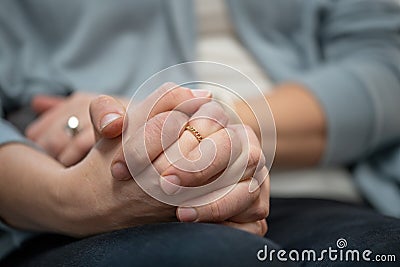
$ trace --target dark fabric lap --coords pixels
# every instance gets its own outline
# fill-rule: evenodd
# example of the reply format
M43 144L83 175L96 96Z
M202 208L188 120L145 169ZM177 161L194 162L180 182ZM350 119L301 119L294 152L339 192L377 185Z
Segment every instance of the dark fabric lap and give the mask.
M275 258L273 262L266 261L260 262L257 258L257 252L267 244L269 250L313 249L318 252L329 247L336 248L336 241L341 238L347 241L346 249L371 250L375 254L395 254L398 262L386 263L372 263L368 265L364 262L342 262L325 260L321 262L295 262L294 265L309 266L398 266L400 261L400 220L381 215L368 208L335 201L312 199L271 199L271 213L268 219L269 230L265 238L258 237L245 232L218 225L197 223L177 223L155 224L126 229L78 240L58 235L43 235L27 242L3 261L0 266L175 266L287 266L290 262L280 262Z

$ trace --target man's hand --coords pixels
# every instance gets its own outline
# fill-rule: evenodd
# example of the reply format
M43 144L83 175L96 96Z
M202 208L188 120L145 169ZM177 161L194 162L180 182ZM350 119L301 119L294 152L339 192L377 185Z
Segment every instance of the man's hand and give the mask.
M1 168L3 179L1 188L6 188L1 194L0 216L7 224L21 229L60 233L80 237L148 223L172 221L178 216L182 221L189 221L187 211L176 211L176 207L164 204L147 195L136 183L134 179L113 179L110 167L115 160L115 153L121 149L120 138L112 138L120 135L122 128L122 120L116 120L102 128L102 121L108 114L119 110L121 104L113 98L102 96L96 100L103 103L103 107L94 101L91 107L92 119L97 137L109 137L108 139L102 138L82 161L72 167L66 168L52 158L25 145L12 143L2 146L0 150L0 157L4 163ZM196 207L198 218L194 221L214 221L260 234L265 232L265 221L244 222L253 219L255 209L247 207L257 207L256 203L262 188L249 193L250 181L244 179L217 204L208 204L213 206ZM177 88L181 91L173 93L171 99L158 106L151 118L146 122L147 128L155 134L160 130L159 123L166 114L177 122L187 120L187 115L200 111L200 107L211 101L202 92L199 100L189 89ZM196 99L192 103L181 110L170 111L186 99ZM160 157L156 155L155 165L157 169L166 170L161 161L156 162ZM172 123L172 128L164 128L168 132L174 132L177 126ZM18 157L9 157L10 154L18 154ZM212 112L219 111L214 105ZM214 133L218 133L218 129L213 129ZM210 208L217 212L209 212ZM36 179L32 184L32 177ZM248 214L243 210L249 210Z
M125 180L112 179L110 166L116 151L121 150L121 138L115 138L115 132L121 133L122 127L120 120L101 128L101 122L104 116L115 111L111 107L118 109L120 103L111 97L101 96L92 102L90 109L92 116L92 120L98 142L85 158L76 165L65 170L60 180L59 191L59 201L62 207L60 210L64 219L60 231L75 236L84 236L129 227L150 223L176 221L176 207L162 203L145 193L133 179ZM210 100L206 98L196 99L195 95L188 89L178 87L175 92L165 97L158 108L172 109L186 99L194 99L189 109L195 110ZM178 123L186 120L185 114L179 111L163 112L158 109L159 114L155 113L146 123L146 128L153 133L158 133L161 119L168 116ZM165 127L165 132L172 132L176 131L176 125L171 124ZM134 137L140 133L131 133ZM181 98L175 97L178 92ZM110 139L100 138L106 136ZM153 135L147 135L150 139Z

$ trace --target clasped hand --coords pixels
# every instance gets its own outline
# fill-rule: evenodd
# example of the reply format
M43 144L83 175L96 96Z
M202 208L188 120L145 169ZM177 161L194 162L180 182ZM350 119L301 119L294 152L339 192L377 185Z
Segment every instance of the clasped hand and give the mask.
M76 236L83 236L150 223L177 221L219 223L261 235L266 233L267 227L265 219L269 211L269 178L263 155L257 137L249 127L241 125L230 125L228 117L219 104L211 100L208 91L194 91L181 87L172 88L172 84L166 83L136 107L134 114L135 132L129 132L124 139L125 155L122 150L121 137L125 108L121 102L109 96L99 96L90 102L90 118L93 129L91 133L95 137L93 141L89 137L83 147L90 147L90 152L81 153L83 158L76 165L66 168L58 181L57 196L61 217L57 231ZM220 174L225 173L225 187L230 188L227 193L213 201L200 206L183 205L179 207L161 202L150 196L137 184L137 179L147 180L150 170L155 170L158 175L157 183L150 184L167 195L179 195L179 186L192 187L206 185L218 178ZM213 199L218 191L225 189L220 187L186 200L186 204L201 198ZM75 100L68 99L47 111L55 113L59 110L65 110L65 105L72 106L80 101L75 95ZM189 123L204 139L200 142L194 133L184 129ZM204 169L201 165L202 161L198 158L213 159ZM230 181L228 175L240 172L241 176ZM105 124L105 118L115 118ZM45 140L37 136L37 140ZM187 166L182 169L177 166Z

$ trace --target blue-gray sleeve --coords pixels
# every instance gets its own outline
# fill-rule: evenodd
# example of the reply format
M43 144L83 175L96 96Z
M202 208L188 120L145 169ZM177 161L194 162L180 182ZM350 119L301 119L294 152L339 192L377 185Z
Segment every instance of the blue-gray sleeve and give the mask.
M17 230L10 227L4 224L0 221L0 259L2 258L14 249L20 246L24 241L37 235L37 233L25 231ZM1 232L4 231L4 233Z
M1 96L0 99L0 146L7 143L13 142L17 142L24 143L30 145L32 144L14 127L14 126L6 120L4 118L3 106L2 104L4 100ZM0 94L0 96L2 95L4 94ZM0 90L1 92L1 87Z
M325 155L323 159L324 164L338 164L355 162L369 155L381 147L389 145L400 137L399 105L400 101L400 6L393 1L359 0L352 1L340 0L327 7L328 11L316 34L320 47L320 52L324 62L297 80L304 84L313 92L320 102L326 114L328 139Z
M26 240L26 239L31 237L35 234L31 232L17 230L10 227L0 221L0 259L14 248L20 245L22 241ZM1 102L2 102L0 97L0 147L4 144L12 142L16 142L23 143L28 145L32 145L18 130L14 128L12 124L3 119L2 109ZM6 233L1 233L3 231Z

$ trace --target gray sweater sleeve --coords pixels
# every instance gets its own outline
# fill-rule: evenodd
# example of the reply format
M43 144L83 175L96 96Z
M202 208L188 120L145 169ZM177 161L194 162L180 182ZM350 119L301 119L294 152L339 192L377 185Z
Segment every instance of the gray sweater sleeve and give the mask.
M360 160L380 148L389 145L400 137L400 123L398 111L400 100L400 6L392 1L359 0L355 1L340 0L326 6L327 13L316 33L320 46L320 51L323 62L298 79L313 92L320 102L325 112L328 130L328 140L323 163L328 164L350 163Z
M7 143L14 142L18 142L27 144L31 145L31 144L14 126L6 120L4 119L4 115L2 103L4 101L1 97L1 93L0 95L0 146Z
M0 259L15 247L20 245L24 240L34 235L35 234L27 231L22 231L9 227L0 221ZM1 115L0 122L0 147L5 144L13 142L17 142L26 144L32 146L32 144L10 123L3 118L1 102L1 97L0 100L0 111ZM4 231L4 233L1 232Z

